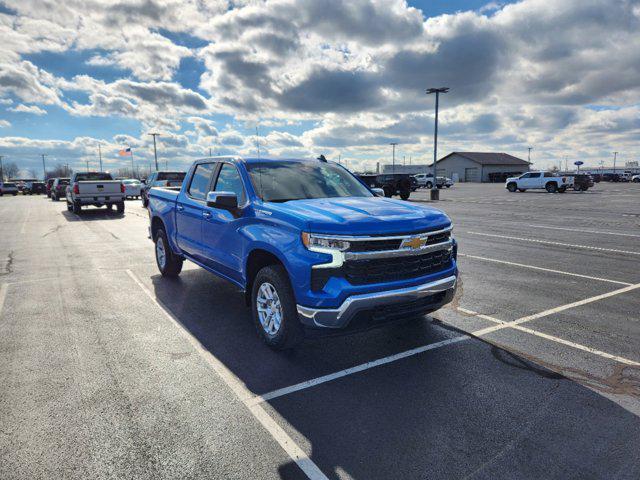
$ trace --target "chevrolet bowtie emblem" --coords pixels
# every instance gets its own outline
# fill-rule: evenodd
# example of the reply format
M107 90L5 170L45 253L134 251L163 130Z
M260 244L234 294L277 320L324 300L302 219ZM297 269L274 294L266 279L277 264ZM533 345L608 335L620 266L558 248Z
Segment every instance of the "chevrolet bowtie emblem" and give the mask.
M422 247L424 242L424 240L419 237L413 237L406 239L402 242L401 247L403 248L418 249Z

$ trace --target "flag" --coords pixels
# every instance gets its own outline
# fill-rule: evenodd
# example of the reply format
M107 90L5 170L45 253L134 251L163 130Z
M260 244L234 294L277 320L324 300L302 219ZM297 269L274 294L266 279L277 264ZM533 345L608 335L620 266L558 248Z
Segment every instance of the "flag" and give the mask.
M121 149L119 152L119 156L128 156L132 155L131 148L127 148L125 149Z

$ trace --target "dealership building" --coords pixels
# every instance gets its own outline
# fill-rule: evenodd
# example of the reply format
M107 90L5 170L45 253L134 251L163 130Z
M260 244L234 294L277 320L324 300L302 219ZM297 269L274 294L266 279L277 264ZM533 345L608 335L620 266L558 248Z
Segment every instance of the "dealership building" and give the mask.
M451 178L455 182L502 182L508 177L517 175L530 170L530 162L505 153L485 152L452 152L438 160L436 164L436 174L439 176L445 176Z

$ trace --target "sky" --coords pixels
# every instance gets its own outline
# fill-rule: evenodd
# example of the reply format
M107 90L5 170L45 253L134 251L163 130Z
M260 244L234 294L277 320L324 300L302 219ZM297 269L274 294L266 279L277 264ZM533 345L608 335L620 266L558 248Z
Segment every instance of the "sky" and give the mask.
M215 0L0 0L0 156L40 175L44 153L50 166L67 163L75 168L97 167L99 144L107 170L131 165L131 158L118 156L119 149L131 148L137 166L147 167L153 159L152 132L158 132L158 160L172 169L185 168L195 159L214 154L288 158L324 156L347 163L352 170L375 169L376 162L390 163L392 142L397 142L396 162L427 163L433 156L434 97L424 93L428 87L451 87L440 101L438 148L441 157L452 151L500 151L527 159L527 147L532 147L531 159L537 169L580 160L588 166L610 165L617 150L619 164L640 160L640 0L525 0L518 2L488 2L484 0L277 0L273 1Z

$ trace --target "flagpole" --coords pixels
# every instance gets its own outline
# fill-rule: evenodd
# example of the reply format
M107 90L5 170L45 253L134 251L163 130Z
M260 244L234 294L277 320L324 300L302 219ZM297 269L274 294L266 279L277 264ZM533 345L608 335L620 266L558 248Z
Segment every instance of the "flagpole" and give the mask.
M135 167L133 153L132 149L129 147L130 152L131 156L132 170L132 177L135 177Z

